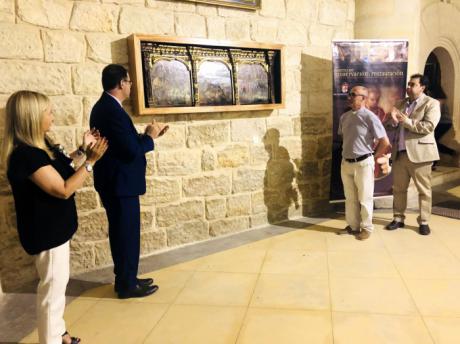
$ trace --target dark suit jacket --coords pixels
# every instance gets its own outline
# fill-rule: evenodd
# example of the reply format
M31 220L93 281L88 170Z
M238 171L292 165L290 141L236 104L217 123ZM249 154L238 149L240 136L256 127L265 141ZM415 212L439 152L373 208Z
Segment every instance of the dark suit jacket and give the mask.
M101 194L109 196L118 196L123 197L136 196L144 194L146 190L145 174L146 168L146 162L145 153L154 149L154 143L151 137L147 135L139 135L136 130L130 117L115 99L111 96L104 92L91 111L90 120L90 127L98 129L103 137L107 137L109 147L107 151L94 167L94 182L96 190Z

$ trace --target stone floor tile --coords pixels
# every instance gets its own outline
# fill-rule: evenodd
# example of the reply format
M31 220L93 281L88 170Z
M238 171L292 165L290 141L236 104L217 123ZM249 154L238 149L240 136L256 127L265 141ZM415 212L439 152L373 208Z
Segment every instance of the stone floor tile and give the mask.
M418 312L403 282L400 278L330 278L332 308L333 311L368 313L376 313L402 315L412 315Z
M246 307L226 307L208 306L186 305L173 305L148 336L144 343L149 344L165 343L172 344L201 343L226 344L234 344L236 339L246 311Z
M359 343L386 344L431 344L433 343L429 333L422 320L419 316L403 316L372 314L346 313L333 312L333 322L334 344L355 344Z
M394 264L389 255L386 251L381 250L377 251L364 251L362 252L350 251L328 252L328 258L329 272L332 277L365 277L372 278L399 277L398 271L396 269Z
M316 278L327 278L328 274L327 267L327 253L323 252L303 250L280 251L274 250L268 250L261 272L265 273L303 274Z
M460 317L460 299L459 295L460 287L460 279L406 279L406 283L411 294L420 312L424 316L435 316Z
M186 283L184 288L178 296L175 302L177 304L210 305L233 306L247 306L253 293L257 278L257 274L230 273L212 272L195 272L191 279Z
M262 309L253 308L249 309L239 336L237 344L276 344L285 343L294 344L317 343L326 344L333 343L332 338L331 313L329 312L294 310L270 309Z
M273 274L262 274L258 280L250 306L255 307L281 308L298 309L321 310L330 310L330 302L329 285L327 279L318 279L303 275Z

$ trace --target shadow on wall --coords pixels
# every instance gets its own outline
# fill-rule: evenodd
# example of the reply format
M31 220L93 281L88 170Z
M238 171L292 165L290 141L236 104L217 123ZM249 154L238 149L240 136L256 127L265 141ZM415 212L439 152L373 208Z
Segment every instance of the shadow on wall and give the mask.
M295 209L299 209L299 197L297 183L297 174L298 168L291 159L288 150L284 147L280 145L280 132L276 129L268 129L263 138L264 147L269 156L265 172L264 181L264 202L267 209L267 217L269 223L276 223L288 220L289 207L294 203Z
M288 150L280 142L280 133L278 129L268 129L263 138L263 144L269 156L264 177L264 202L267 208L268 223L286 222L293 208L298 209L302 204L302 215L311 217L323 215L332 210L329 199L331 175L332 143L333 124L332 105L332 64L330 60L324 59L302 54L300 69L301 85L300 96L300 121L295 125L294 134L300 136L301 142L301 150L300 157L291 157ZM287 108L291 105L295 108L297 104L289 104L289 85L287 85ZM340 170L337 177L340 178Z
M301 60L301 102L300 115L301 159L298 163L299 169L297 181L302 199L302 215L307 216L318 216L331 211L329 199L331 172L332 144L333 125L332 98L332 61L308 55L302 53Z
M15 292L19 286L26 282L35 281L38 277L34 263L34 258L26 253L20 244L16 226L16 216L13 197L6 177L6 173L3 168L0 171L0 239L0 281L3 292ZM4 135L2 130L1 136Z

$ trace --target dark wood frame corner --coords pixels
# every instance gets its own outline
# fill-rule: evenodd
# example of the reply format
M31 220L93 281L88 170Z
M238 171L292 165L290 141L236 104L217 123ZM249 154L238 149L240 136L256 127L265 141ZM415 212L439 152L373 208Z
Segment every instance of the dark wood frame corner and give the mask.
M128 37L129 67L130 75L133 81L131 97L135 112L138 115L174 114L183 113L196 113L217 112L238 111L267 110L280 109L285 107L285 80L284 76L285 68L284 61L285 49L284 45L252 42L244 42L222 41L203 39L195 39L178 37L154 35L134 34ZM166 107L150 108L145 106L145 101L141 47L141 41L147 41L159 43L185 44L214 47L260 49L280 50L280 75L281 101L277 103L245 105L230 105L208 106Z

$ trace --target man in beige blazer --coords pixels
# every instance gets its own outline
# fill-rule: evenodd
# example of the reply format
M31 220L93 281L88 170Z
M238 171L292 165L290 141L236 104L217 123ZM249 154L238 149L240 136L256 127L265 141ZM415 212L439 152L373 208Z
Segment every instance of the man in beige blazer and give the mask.
M413 179L419 195L419 215L417 219L419 226L419 233L426 236L431 232L428 223L430 218L432 202L431 181L431 168L433 161L440 160L434 134L434 130L440 119L440 105L438 101L424 94L428 81L426 77L420 74L415 74L411 76L406 90L408 97L396 105L391 114L387 128L396 130L392 149L393 169L394 180L393 185L393 221L385 227L389 230L393 230L404 227L405 212L407 205L407 192L410 180Z

